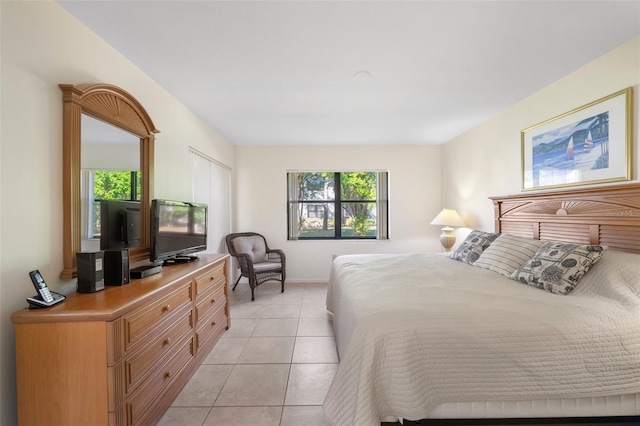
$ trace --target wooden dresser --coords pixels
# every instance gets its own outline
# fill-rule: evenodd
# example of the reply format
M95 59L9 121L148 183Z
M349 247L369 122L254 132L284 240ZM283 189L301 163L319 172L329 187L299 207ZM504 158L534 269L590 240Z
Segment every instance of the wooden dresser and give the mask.
M161 273L137 280L120 287L109 287L97 293L69 295L65 301L51 308L36 310L25 309L14 313L11 318L15 325L18 415L19 425L110 425L114 426L152 424L159 420L229 325L228 288L227 281L229 257L225 254L204 254L192 263L165 266Z

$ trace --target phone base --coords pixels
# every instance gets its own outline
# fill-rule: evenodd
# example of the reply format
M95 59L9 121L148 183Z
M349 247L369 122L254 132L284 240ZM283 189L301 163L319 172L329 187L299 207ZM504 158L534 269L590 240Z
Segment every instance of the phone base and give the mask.
M38 309L47 308L55 305L65 300L67 296L51 291L50 292L52 296L53 296L54 300L50 302L46 302L38 295L33 297L29 297L26 299L29 304L29 309Z

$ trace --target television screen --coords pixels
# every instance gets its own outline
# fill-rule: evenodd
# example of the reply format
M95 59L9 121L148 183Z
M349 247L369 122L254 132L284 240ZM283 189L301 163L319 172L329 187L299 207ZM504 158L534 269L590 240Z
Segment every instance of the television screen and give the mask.
M151 244L150 257L152 262L163 260L167 264L187 262L198 258L189 254L207 249L207 210L208 206L204 204L154 199L151 205Z
M140 201L115 200L100 200L100 250L128 248L135 247L140 245Z

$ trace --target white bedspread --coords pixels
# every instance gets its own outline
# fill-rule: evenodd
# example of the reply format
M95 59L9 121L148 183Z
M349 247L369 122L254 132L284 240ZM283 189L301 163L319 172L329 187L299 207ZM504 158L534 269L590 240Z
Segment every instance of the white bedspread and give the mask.
M524 285L493 272L449 259L441 255L412 254L408 255L354 255L337 257L332 267L327 297L327 308L334 313L334 328L341 363L324 403L325 413L333 425L379 425L382 418L393 416L416 420L427 417L430 410L442 402L482 401L617 395L640 392L640 278L617 268L613 261L605 262L607 255L588 273L570 295L562 296ZM614 287L602 282L623 273L623 283Z

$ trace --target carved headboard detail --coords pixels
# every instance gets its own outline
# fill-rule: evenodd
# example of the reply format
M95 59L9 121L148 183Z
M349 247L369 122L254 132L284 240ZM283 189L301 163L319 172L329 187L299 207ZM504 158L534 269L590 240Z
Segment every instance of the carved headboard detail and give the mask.
M617 250L640 253L640 183L630 183L619 185L538 193L531 193L500 197L491 197L494 207L496 232L506 233L538 239L587 244L601 244Z

